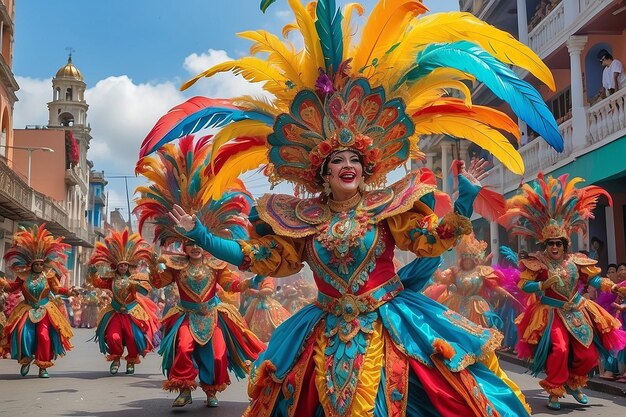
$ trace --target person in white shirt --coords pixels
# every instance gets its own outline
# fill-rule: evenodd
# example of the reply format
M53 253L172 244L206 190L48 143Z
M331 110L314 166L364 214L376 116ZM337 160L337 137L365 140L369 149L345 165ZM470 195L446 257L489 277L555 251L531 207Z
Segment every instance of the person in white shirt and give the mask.
M609 96L626 84L626 76L624 73L624 68L622 63L618 60L613 58L613 57L607 50L603 49L597 54L604 69L602 77L602 83L604 96Z

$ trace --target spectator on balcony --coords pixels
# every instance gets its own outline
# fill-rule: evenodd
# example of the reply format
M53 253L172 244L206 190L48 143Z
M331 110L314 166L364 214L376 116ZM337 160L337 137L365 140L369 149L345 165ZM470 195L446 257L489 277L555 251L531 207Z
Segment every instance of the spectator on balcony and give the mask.
M624 73L624 68L622 62L614 58L606 49L602 49L598 54L598 58L604 68L602 76L602 84L603 90L601 90L601 94L604 98L614 93L621 88L623 88L626 83L626 76Z

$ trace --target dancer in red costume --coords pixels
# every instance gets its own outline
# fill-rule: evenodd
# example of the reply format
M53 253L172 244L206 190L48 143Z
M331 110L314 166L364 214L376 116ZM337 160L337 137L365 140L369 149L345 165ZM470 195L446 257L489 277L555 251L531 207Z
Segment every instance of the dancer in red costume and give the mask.
M112 294L112 302L101 310L96 331L96 339L99 343L100 352L107 355L107 360L111 361L110 373L114 375L118 373L125 346L127 350L126 363L126 374L134 374L136 364L141 362L139 356L145 356L147 352L152 350L154 334L158 329L158 319L156 315L156 305L145 296L150 288L147 275L140 274L135 270L141 261L148 262L153 259L152 247L136 233L131 235L126 228L123 232L113 231L103 242L98 242L89 262L91 266L89 280L94 287L111 290ZM97 266L103 266L108 270L103 274L98 273Z
M219 201L204 202L202 198L203 191L211 177L203 174L209 159L207 155L210 147L206 139L196 141L190 136L182 139L177 145L167 145L153 158L146 158L137 170L154 182L148 187L141 187L137 190L142 196L137 205L141 228L146 221L156 222L155 237L166 248L175 242L182 243L184 252L167 253L152 267L151 282L157 289L175 283L180 295L180 303L169 310L162 320L164 333L159 353L163 356L162 368L167 378L163 385L164 389L180 392L171 406L180 408L192 402L191 391L197 387L196 378L200 378L200 386L206 394L208 407L218 406L216 395L230 385L229 370L239 378L246 378L250 364L266 346L245 326L241 316L233 305L222 302L216 294L218 283L225 291L240 292L250 287L252 280L241 281L232 275L228 264L213 257L174 230L174 224L168 215L174 204L182 205L205 220L216 234L233 238L246 238L249 224L247 218L250 208L250 196L242 189L230 191Z
M568 253L572 234L586 229L586 220L593 217L593 211L600 196L610 197L604 190L594 185L576 189L576 185L584 180L577 177L568 182L566 174L558 178L546 177L539 173L537 180L523 185L521 194L509 200L507 214L500 220L513 234L530 237L542 243L545 249L520 260L520 288L527 293L537 293L538 302L530 306L520 317L518 326L519 340L517 347L518 356L533 360L531 372L535 375L545 371L546 377L539 383L549 395L548 408L558 410L562 407L558 399L568 392L580 403L585 404L589 401L581 389L587 385L588 375L598 364L598 350L618 351L624 347L626 338L619 322L595 302L582 297L578 291L580 281L600 290L617 292L617 286L610 280L599 276L601 270L596 265L597 261L579 253Z
M0 343L5 351L10 352L11 358L16 360L22 365L20 371L22 376L27 376L32 360L39 368L39 378L49 378L47 369L53 365L53 360L62 355L72 348L70 341L73 333L68 319L51 299L50 295L67 295L67 289L60 286L60 278L67 272L65 268L66 252L69 245L62 243L62 237L55 238L43 225L17 232L14 236L13 246L7 251L4 258L18 276L15 281L8 283L4 278L0 278L0 287L8 292L21 292L25 299L15 307L8 319Z

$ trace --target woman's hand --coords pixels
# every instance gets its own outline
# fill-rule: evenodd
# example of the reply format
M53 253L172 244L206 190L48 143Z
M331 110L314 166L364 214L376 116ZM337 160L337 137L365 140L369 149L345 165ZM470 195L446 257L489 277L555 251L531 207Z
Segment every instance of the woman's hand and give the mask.
M479 183L487 177L491 172L487 170L488 166L488 161L482 158L478 159L479 158L472 158L469 169L466 173L471 181L472 177Z
M168 213L169 217L173 221L175 226L184 229L187 233L194 229L195 225L195 216L190 215L183 209L179 206L175 204L172 211Z

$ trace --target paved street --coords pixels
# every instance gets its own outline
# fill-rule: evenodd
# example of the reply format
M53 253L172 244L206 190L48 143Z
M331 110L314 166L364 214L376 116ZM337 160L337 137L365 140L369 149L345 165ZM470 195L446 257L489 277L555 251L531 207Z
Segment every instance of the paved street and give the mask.
M75 348L64 358L60 359L54 367L50 369L51 378L47 380L37 378L37 368L33 365L30 376L24 378L19 375L19 366L12 360L0 360L0 416L113 416L117 417L146 416L218 416L222 417L241 416L246 404L246 386L244 381L235 382L220 397L220 407L216 409L206 409L203 404L204 396L200 389L194 393L194 403L182 409L173 410L170 406L176 395L161 390L160 358L153 352L136 369L136 375L128 376L122 373L115 377L108 374L108 364L100 354L95 343L87 340L93 336L93 330L77 329L73 341ZM502 362L509 376L519 384L537 416L559 415L592 417L597 416L623 416L626 404L626 398L588 390L590 405L580 407L570 396L564 399L563 408L559 414L545 409L546 397L537 384L537 380L524 373L524 368L508 363Z

